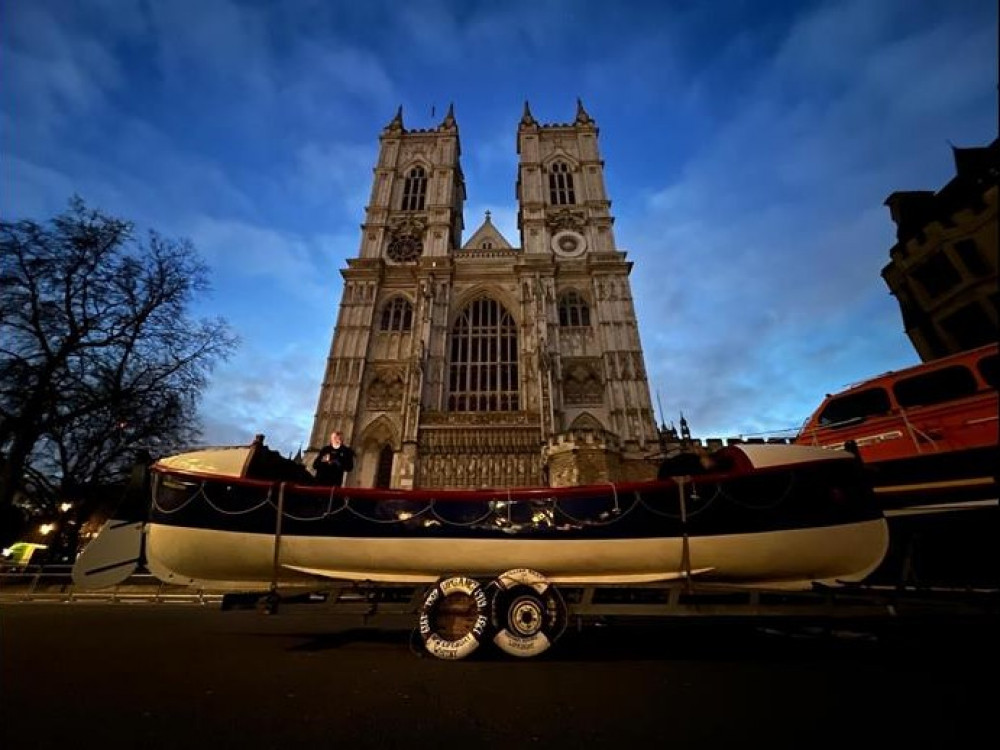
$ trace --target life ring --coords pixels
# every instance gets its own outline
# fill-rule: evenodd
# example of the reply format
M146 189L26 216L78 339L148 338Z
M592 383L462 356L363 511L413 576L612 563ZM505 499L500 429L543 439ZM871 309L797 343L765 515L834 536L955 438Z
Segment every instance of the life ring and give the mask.
M491 606L491 623L495 633L493 641L503 652L520 657L535 656L547 650L564 631L567 623L567 615L565 603L558 591L546 578L536 571L524 567L503 572L492 584L496 589Z
M426 650L435 657L448 660L463 659L477 649L488 627L488 598L481 585L474 579L461 575L440 580L425 596L419 614L419 631Z

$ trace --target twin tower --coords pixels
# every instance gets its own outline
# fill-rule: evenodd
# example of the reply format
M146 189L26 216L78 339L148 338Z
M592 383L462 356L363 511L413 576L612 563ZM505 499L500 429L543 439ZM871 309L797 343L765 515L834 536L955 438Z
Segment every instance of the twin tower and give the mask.
M342 271L344 286L306 461L339 429L358 455L348 486L417 488L426 487L472 488L578 484L652 478L659 446L629 280L631 264L616 246L595 123L579 101L573 123L544 125L535 120L526 104L517 131L519 248L511 245L489 218L463 243L465 185L460 162L459 130L452 108L435 129L406 130L401 109L383 130L358 253Z

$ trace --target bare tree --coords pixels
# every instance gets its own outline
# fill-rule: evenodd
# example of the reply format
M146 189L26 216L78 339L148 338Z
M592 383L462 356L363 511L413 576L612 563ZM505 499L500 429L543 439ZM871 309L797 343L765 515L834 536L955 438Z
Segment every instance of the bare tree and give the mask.
M212 367L230 354L237 342L224 320L191 319L187 309L198 295L208 290L207 270L188 241L167 239L153 232L140 241L132 223L87 208L82 200L74 197L68 210L43 225L27 220L0 223L0 450L0 508L10 505L29 468L55 478L62 486L80 486L109 480L126 465L136 447L168 449L190 443L198 436L197 404Z

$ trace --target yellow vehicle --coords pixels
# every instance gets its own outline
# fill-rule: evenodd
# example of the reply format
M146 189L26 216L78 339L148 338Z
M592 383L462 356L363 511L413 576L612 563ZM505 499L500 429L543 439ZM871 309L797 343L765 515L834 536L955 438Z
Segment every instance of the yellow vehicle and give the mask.
M8 548L4 548L2 552L3 560L6 564L21 567L29 565L35 552L41 550L45 550L49 547L43 544L26 542L16 542Z

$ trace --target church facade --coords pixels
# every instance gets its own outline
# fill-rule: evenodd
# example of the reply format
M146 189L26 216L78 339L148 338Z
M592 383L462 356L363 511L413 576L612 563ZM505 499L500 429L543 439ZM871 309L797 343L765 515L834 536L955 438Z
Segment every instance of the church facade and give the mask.
M517 130L519 248L512 245L487 218L463 244L465 186L460 161L459 129L451 107L436 129L405 129L401 109L383 131L358 253L342 271L344 286L306 461L339 429L358 456L347 486L470 488L576 484L653 477L659 446L629 280L631 264L616 246L595 122L579 102L573 123L540 124L526 105Z

